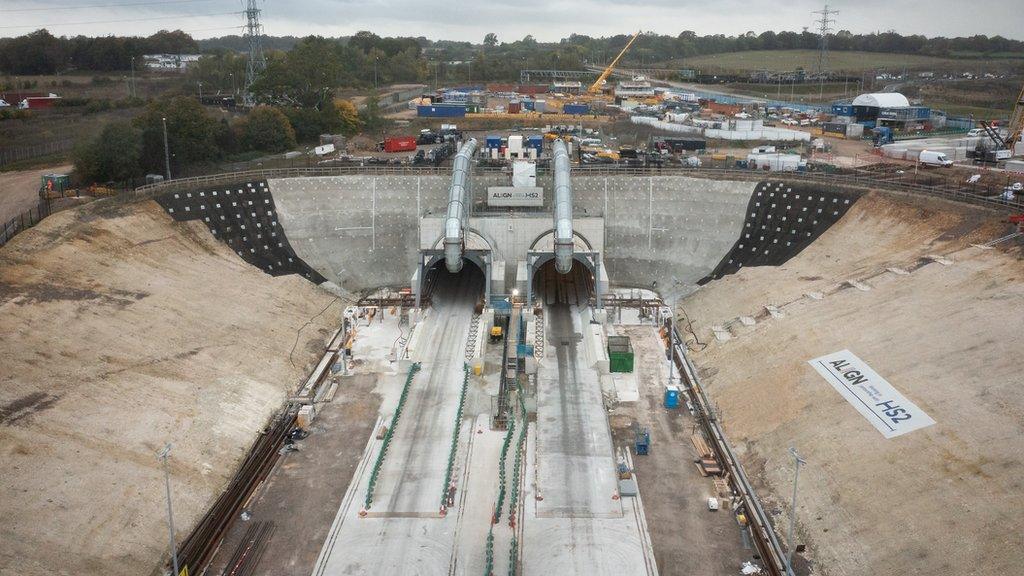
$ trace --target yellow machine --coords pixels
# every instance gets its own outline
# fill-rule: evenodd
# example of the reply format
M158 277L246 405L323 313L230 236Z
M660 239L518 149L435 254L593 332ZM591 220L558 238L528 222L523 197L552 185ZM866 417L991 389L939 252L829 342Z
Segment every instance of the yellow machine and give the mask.
M503 336L503 327L495 325L490 330L490 340L493 342L500 341Z
M587 93L592 95L596 95L601 93L603 85L614 70L615 67L619 61L639 36L642 31L638 31L627 43L617 56L614 59L605 69L595 82L588 88Z

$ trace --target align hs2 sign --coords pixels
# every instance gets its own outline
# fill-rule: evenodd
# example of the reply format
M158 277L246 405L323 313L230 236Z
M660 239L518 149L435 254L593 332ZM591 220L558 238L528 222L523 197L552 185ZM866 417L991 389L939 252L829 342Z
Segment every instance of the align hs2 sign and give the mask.
M916 405L905 397L849 350L845 350L817 358L808 362L865 418L888 439L934 424L936 422Z

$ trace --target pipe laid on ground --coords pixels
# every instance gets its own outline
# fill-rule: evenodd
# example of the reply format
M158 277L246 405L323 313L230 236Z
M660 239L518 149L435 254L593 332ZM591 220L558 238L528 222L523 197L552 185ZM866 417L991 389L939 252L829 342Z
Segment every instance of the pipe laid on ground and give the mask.
M445 225L444 249L446 269L451 273L457 273L462 270L463 260L465 218L466 212L466 183L471 167L471 160L477 144L476 139L471 138L462 145L454 160Z
M553 214L554 222L554 244L555 266L557 273L566 274L572 269L573 261L573 203L569 156L565 143L560 139L555 141L553 148L554 160L554 189L555 193Z

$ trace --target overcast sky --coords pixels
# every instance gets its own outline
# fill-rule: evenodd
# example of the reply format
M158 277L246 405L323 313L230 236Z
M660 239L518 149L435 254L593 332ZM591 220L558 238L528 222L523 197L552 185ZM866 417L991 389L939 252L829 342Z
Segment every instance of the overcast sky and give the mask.
M799 31L812 26L823 3L805 0L521 0L515 2L423 0L262 0L264 30L270 35L310 35L341 36L368 29L382 36L413 36L481 42L486 32L496 32L501 41L517 40L529 34L542 41L556 40L574 33L603 37L639 30L675 35L686 29L702 34L739 34L747 31L784 30ZM0 36L17 36L45 26L56 35L146 35L161 29L183 29L199 39L241 32L241 13L245 2L241 0L0 0ZM935 36L999 35L1024 40L1024 11L1015 0L835 0L829 5L839 10L835 28L860 33L891 30Z

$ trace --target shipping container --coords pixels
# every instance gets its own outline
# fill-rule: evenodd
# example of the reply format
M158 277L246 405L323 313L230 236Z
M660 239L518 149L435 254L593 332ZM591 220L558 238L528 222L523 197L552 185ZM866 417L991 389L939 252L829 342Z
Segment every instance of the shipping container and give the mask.
M609 336L607 339L608 343L607 348L609 359L610 372L615 373L632 373L634 369L634 354L629 337L623 336Z
M563 107L563 113L573 115L582 115L589 114L590 110L589 105L585 104L573 103L575 104L565 104Z
M508 105L508 114L518 114L522 111L522 106L521 102L517 101L510 101Z
M502 137L497 135L487 135L485 142L485 148L490 149L499 149L502 145Z
M51 173L42 176L42 184L43 188L53 191L64 191L70 188L70 176L66 174L61 174Z
M466 113L467 109L465 105L455 105L434 104L430 105L422 105L417 107L417 116L422 117L464 117Z
M508 149L510 153L520 155L523 151L523 135L511 135L508 139Z
M542 151L543 147L543 135L530 135L527 141L527 147L536 150L538 154Z
M386 138L380 146L381 151L390 153L414 151L417 149L417 141L416 137L408 136L401 136L399 137L394 137Z
M854 108L852 105L848 105L834 104L831 109L832 114L839 116L854 116Z
M535 100L534 103L534 111L540 113L544 113L548 111L547 106L547 102L544 100Z
M535 102L532 100L523 100L522 103L522 108L525 110L532 111L536 108L534 108Z

